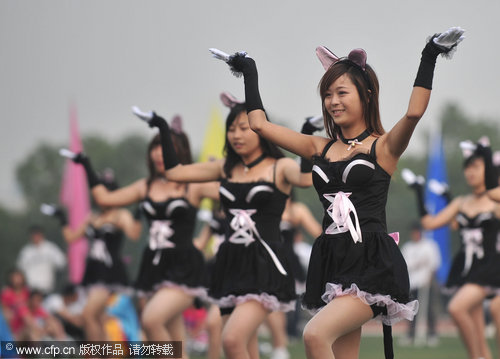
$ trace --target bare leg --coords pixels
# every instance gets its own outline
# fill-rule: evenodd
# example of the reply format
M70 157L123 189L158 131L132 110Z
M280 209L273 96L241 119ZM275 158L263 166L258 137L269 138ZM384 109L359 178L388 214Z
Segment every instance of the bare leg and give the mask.
M372 309L358 298L347 295L345 296L337 297L328 304L308 322L304 330L304 340L307 358L312 359L316 358L320 359L335 358L332 348L341 355L352 352L360 349L347 348L344 346L359 343L359 328L373 317Z
M87 302L83 312L85 335L86 333L86 339L90 341L95 341L106 340L106 335L104 327L103 318L108 300L111 294L110 294L109 290L103 287L95 287L90 290L87 298Z
M473 284L466 284L460 288L450 301L448 306L448 310L459 330L462 339L468 351L469 358L476 359L481 357L481 347L477 324L474 320L472 314L473 310L476 306L481 305L485 297L485 290L480 286Z
M209 345L207 355L207 359L219 359L221 355L222 349L221 345L222 321L219 308L215 305L211 305L209 309L207 318L206 323L206 327L208 332L209 338Z
M476 332L479 340L480 350L480 357L487 359L493 359L491 352L486 339L485 330L485 319L484 315L483 302L477 305L471 309L471 315L474 322Z
M247 346L250 359L259 359L260 357L258 341L258 337L257 330L255 330L253 335L250 339Z
M361 335L362 328L360 327L349 333L344 335L336 340L332 347L333 352L336 359L344 359L358 358L359 354Z
M266 322L270 330L272 338L273 346L273 353L270 358L273 359L275 355L281 358L285 356L288 353L287 348L288 343L288 339L286 331L286 317L284 312L275 311L268 315Z
M490 311L495 325L496 333L497 348L500 353L500 296L497 296L491 300L490 305Z
M171 335L168 331L167 326L169 322L186 309L192 305L193 297L179 289L175 288L162 288L156 292L144 308L141 319L144 330L148 339L154 341L167 341L171 340Z
M185 347L186 341L186 329L184 323L183 313L181 312L172 318L171 318L167 324L166 323L166 328L170 336L171 340L176 341L181 341L182 345L182 349L183 359L188 359L188 355L186 345Z
M257 301L248 301L237 306L226 321L222 335L222 339L224 351L228 359L241 359L258 358L258 350L255 354L256 333L259 326L265 319L269 312Z

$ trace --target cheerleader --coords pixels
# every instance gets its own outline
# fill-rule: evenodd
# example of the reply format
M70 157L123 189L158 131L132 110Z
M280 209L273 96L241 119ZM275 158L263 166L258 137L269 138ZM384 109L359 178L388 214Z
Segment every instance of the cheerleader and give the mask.
M442 34L433 36L424 49L407 112L391 131L385 133L381 125L378 108L378 80L373 70L366 62L366 52L361 49L353 50L347 58L338 58L325 47L316 49L326 71L319 84L326 130L329 138L300 134L287 128L268 122L260 98L256 63L243 52L228 57L215 50L214 54L228 62L234 72L243 74L248 115L251 128L261 136L298 155L313 160L313 182L324 208L323 233L314 243L310 259L303 305L318 312L303 329L307 358L358 358L362 325L374 317L380 318L384 324L386 357L393 357L389 325L403 319L413 319L419 304L410 300L407 268L397 244L386 232L385 207L390 179L418 121L423 115L429 101L436 58L441 53L449 53L462 38L463 29L453 28Z
M207 294L202 282L204 267L204 261L202 253L194 247L192 240L197 208L203 198L218 198L217 183L191 184L175 182L166 179L164 175L163 158L160 136L156 135L150 143L147 152L147 160L149 176L117 190L109 191L96 180L89 160L77 161L84 165L92 192L93 197L98 204L108 206L125 206L138 202L149 225L149 241L143 252L139 272L135 284L136 289L141 293L147 295L148 300L141 314L141 324L149 341L167 341L172 340L185 342L185 331L182 312L193 304L194 297ZM173 121L172 141L175 147L176 154L183 163L191 163L191 154L187 137L182 130L181 118L177 116ZM134 108L134 114L142 114L138 108ZM182 356L187 358L185 349Z
M43 213L58 218L61 224L63 236L66 242L70 243L84 236L90 241L84 276L80 284L87 290L86 304L83 312L85 336L87 340L96 341L106 339L105 324L105 314L108 301L112 293L128 291L130 285L125 263L122 258L122 247L125 236L135 241L140 237L141 227L140 222L136 221L129 211L115 206L100 206L100 212L91 214L78 228L73 229L68 225L65 213L62 208L52 205L44 204L41 209ZM111 176L103 176L102 186L111 190L116 188L116 184ZM74 159L78 160L84 155L80 154Z
M462 239L461 247L453 259L447 281L445 286L446 292L453 294L448 306L448 310L458 329L471 359L484 358L491 358L491 353L486 342L483 303L488 296L495 295L495 291L500 288L500 280L497 274L500 269L500 265L496 251L497 234L500 229L500 207L486 195L484 170L485 166L484 154L487 148L480 144L475 145L471 144L474 151L465 151L464 174L467 183L471 189L471 194L456 197L445 208L435 215L428 214L423 203L423 195L417 195L423 229L432 230L450 224L456 223Z
M258 358L257 329L269 313L276 310L287 311L293 309L295 297L294 282L281 242L279 224L291 186L310 186L312 174L300 172L299 166L294 160L287 158L272 144L259 136L250 129L247 116L248 104L234 102L226 121L225 159L216 161L186 165L179 164L175 157L168 124L153 113L143 117L149 124L160 128L167 179L172 181L189 182L220 181L220 199L229 225L225 241L219 246L208 295L220 307L224 325L222 336L223 350L228 358Z

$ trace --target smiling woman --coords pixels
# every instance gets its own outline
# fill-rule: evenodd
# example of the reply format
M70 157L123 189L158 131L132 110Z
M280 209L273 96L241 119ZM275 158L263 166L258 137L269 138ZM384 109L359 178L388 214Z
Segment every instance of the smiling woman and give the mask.
M256 62L241 52L227 58L213 52L216 57L225 60L234 72L243 74L250 127L263 137L290 151L313 161L313 182L324 208L323 232L315 242L311 254L303 305L317 313L303 329L307 358L358 358L362 325L376 316L384 325L384 345L386 358L393 358L391 324L403 319L413 319L419 304L409 298L409 284L406 264L395 241L387 234L385 208L390 180L400 157L406 148L417 123L423 115L429 102L436 59L440 53L451 55L451 51L463 38L463 29L451 28L445 33L433 36L424 49L407 111L399 122L386 134L382 128L378 107L378 81L372 69L366 62L366 52L360 49L353 50L346 58L339 58L322 46L316 51L326 71L319 84L325 125L329 138L305 135L267 121L259 92Z
M288 311L294 308L295 286L280 234L280 219L292 186L309 186L312 182L310 172L302 173L298 164L290 158L285 158L275 145L251 130L247 113L251 104L232 101L226 123L225 159L210 162L182 165L178 163L167 122L153 113L147 120L149 124L160 128L165 173L168 180L183 182L203 182L219 180L220 184L220 200L223 206L226 220L226 240L220 245L211 277L209 292L210 299L219 306L223 319L222 344L227 358L258 357L257 330L270 311Z

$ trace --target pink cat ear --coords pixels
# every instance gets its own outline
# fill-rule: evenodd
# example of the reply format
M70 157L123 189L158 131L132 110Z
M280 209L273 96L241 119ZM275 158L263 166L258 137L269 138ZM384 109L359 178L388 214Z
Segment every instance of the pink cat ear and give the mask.
M227 92L223 92L222 94L221 92L220 98L222 102L226 107L231 108L232 108L238 104L242 104L243 102L236 99L234 96Z
M358 48L351 51L348 56L348 59L353 62L364 70L365 70L366 64L367 56L366 52L362 49Z
M180 115L176 115L172 118L170 126L173 132L177 134L181 134L183 133L183 129L182 118Z
M325 70L328 70L331 65L335 63L340 59L327 48L323 46L320 46L316 48L316 53Z

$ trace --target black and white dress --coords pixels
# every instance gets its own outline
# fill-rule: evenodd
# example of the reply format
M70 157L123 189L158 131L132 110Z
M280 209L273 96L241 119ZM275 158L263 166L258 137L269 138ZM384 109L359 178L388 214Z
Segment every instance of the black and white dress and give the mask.
M296 296L294 286L294 280L291 274L291 268L284 251L284 245L280 235L280 221L288 195L280 191L273 182L263 181L247 183L232 182L226 179L222 179L220 189L221 200L228 225L225 240L220 246L216 258L209 294L210 298L222 309L227 308L233 308L239 304L252 300L258 301L267 309L271 311L288 311L294 309Z
M500 257L497 250L497 244L500 228L500 220L496 218L493 212L484 212L472 217L468 217L464 212L459 212L456 218L459 225L460 236L462 240L460 249L454 256L448 277L445 287L445 292L452 295L462 285L468 283L477 284L487 288L488 295L498 294L500 287Z
M357 297L372 307L375 315L387 326L404 319L412 320L418 309L418 301L409 301L409 279L406 263L394 239L387 234L385 209L391 176L377 164L375 150L376 140L369 154L358 152L346 160L330 162L324 157L334 140L324 147L322 154L313 160L313 182L324 209L323 232L313 245L307 276L306 291L303 297L303 307L315 311L319 310L336 297L347 295Z
M135 283L135 287L140 294L149 294L163 287L176 287L193 296L206 296L206 289L203 285L204 261L203 255L193 244L193 238L197 209L190 204L185 197L176 197L160 202L155 202L148 197L140 204L149 223L149 244L144 248L138 276Z
M126 267L121 256L124 237L123 231L111 223L104 223L101 227L96 227L92 225L88 225L85 231L85 235L89 241L89 249L87 257L85 270L81 285L87 288L91 288L94 286L103 286L108 289L114 291L120 291L127 290L129 285Z

